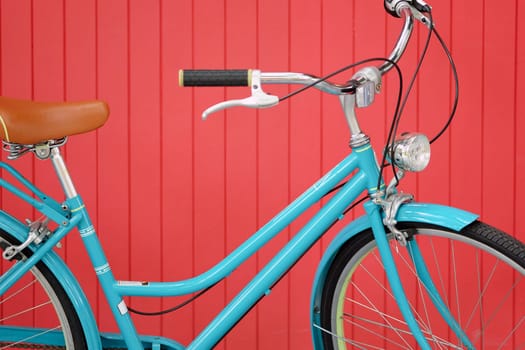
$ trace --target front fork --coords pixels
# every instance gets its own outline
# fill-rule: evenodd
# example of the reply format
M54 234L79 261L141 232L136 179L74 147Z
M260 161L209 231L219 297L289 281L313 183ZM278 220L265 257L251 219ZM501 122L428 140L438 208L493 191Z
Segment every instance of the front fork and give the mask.
M380 209L381 207L372 201L363 204L368 215L375 239L386 273L392 292L400 310L409 328L419 345L423 349L431 349L424 334L414 316L402 285L387 237L383 220ZM474 347L453 316L441 297L430 275L416 240L410 237L395 228L394 231L395 239L399 241L401 245L406 247L415 267L417 275L424 287L434 305L450 328L456 335L461 342L469 349L474 349ZM398 198L403 198L401 193Z
M364 207L371 221L371 225L377 245L386 273L392 292L403 316L410 330L422 349L431 349L412 312L402 285L400 279L387 238L387 235L384 228L379 206L372 202L366 202Z

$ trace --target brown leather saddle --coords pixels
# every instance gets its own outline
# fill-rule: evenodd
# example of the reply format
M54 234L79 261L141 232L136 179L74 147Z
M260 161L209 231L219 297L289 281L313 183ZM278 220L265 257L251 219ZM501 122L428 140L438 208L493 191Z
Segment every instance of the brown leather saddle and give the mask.
M102 101L68 102L38 102L0 97L0 138L8 142L27 145L37 144L48 140L57 139L94 130L102 126L107 120L109 113L108 105Z

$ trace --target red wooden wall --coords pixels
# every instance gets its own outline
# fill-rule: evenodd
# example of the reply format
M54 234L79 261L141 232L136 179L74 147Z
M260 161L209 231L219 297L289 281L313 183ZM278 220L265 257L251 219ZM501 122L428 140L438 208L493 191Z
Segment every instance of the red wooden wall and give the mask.
M90 210L118 279L171 280L193 276L212 266L329 168L347 152L347 134L336 98L310 90L272 109L259 111L235 109L214 115L204 123L199 116L204 108L221 100L246 96L247 88L182 89L177 86L177 71L181 68L258 68L268 71L301 71L321 75L359 59L387 54L398 34L400 22L385 15L380 0L110 0L1 0L0 5L0 93L5 96L43 100L105 99L111 107L111 119L101 130L69 139L66 149L67 163ZM404 190L416 193L418 199L454 205L480 213L483 219L525 240L525 224L518 219L525 208L523 200L525 167L525 5L521 1L436 0L432 3L437 26L454 54L460 75L461 100L454 126L434 147L430 170L405 182ZM316 264L329 237L316 246L271 293L219 346L225 349L309 349L308 290ZM295 223L286 233L204 297L175 315L152 319L136 318L139 329L145 333L158 333L187 342L298 227ZM447 118L452 99L452 82L447 60L434 42L405 113L402 129L437 133ZM91 270L85 268L84 255L76 237L70 237L60 253L80 275L103 330L115 331ZM363 113L362 126L381 146L394 105L396 78L387 78L385 88L376 105ZM49 164L26 157L13 163L25 174L50 193L59 193ZM427 32L418 31L402 63L407 77L413 69ZM137 308L154 310L176 304L176 299L155 300L134 298L129 303ZM4 192L1 206L23 217L33 215ZM266 88L277 96L287 93L290 87L281 86Z

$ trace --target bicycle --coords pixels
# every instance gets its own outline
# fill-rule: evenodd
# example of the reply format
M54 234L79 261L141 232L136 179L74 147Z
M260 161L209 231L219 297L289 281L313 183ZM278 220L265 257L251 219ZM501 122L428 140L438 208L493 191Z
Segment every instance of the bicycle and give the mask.
M385 0L385 8L391 15L404 18L403 30L391 54L379 67L371 66L357 71L349 82L340 85L329 82L329 78L350 68L346 67L324 78L298 73L264 73L257 70L213 71L181 71L181 83L186 86L250 86L252 95L246 99L222 102L204 111L204 117L221 109L239 106L258 108L272 107L298 92L280 98L266 94L261 84L299 84L339 96L351 135L349 155L217 265L200 275L186 280L169 282L116 281L83 202L70 177L60 151L68 136L91 131L102 126L108 117L108 108L103 102L65 103L39 103L1 98L0 121L4 148L12 159L31 153L41 159L51 159L66 197L62 202L49 197L8 164L2 161L0 167L18 181L18 187L2 177L0 185L42 213L42 219L24 224L5 211L0 211L0 245L6 270L0 278L2 317L0 328L0 344L8 348L98 348L207 349L215 346L331 226L358 204L362 203L366 213L349 224L337 235L323 255L312 288L311 315L313 343L316 348L377 348L418 346L422 348L525 348L523 281L525 273L525 245L508 235L479 221L477 215L456 208L415 202L412 197L397 190L404 173L423 170L429 161L430 141L421 134L406 134L395 140L389 140L379 164L367 135L360 129L355 110L370 105L381 86L381 76L395 68L405 49L416 19L434 31L430 6L419 0ZM187 302L194 300L222 280L304 212L323 199L323 205L305 225L187 347L167 338L138 335L131 320L130 309L122 298L128 296L177 296L194 294ZM99 333L92 310L73 274L53 249L74 227L78 229L120 331L119 335ZM17 322L26 303L33 303L39 308L49 305L43 320L36 316ZM392 180L387 187L383 176L388 162L393 168ZM38 286L41 290L28 301L23 293ZM390 136L395 135L401 107L399 103ZM406 294L404 286L414 284L418 291L415 295ZM15 302L16 315L6 315L11 308L7 302ZM389 283L384 284L383 270ZM479 299L469 299L477 293Z

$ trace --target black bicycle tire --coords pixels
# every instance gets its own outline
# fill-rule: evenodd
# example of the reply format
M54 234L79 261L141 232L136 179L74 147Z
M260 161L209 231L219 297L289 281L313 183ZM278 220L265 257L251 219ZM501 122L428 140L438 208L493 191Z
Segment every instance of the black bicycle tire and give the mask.
M51 291L46 290L47 288L43 285L40 286L47 291L45 292L52 292L61 305L61 307L67 319L68 327L71 331L71 338L73 342L73 350L88 350L86 339L79 317L74 308L73 304L69 298L63 287L51 270L43 261L39 261L33 268L38 270L42 277L46 280L47 284L51 287ZM0 229L0 238L8 242L12 245L18 245L21 243L7 231ZM25 257L31 257L32 251L27 248L22 251L22 255ZM22 348L27 347L27 343L18 345L12 348ZM0 250L5 250L5 242L0 242ZM42 348L49 348L56 349L57 347L43 345ZM17 259L23 258L20 256L13 258Z
M320 328L322 332L323 345L325 349L334 349L333 342L333 333L331 322L332 317L331 312L336 285L348 263L357 252L374 239L372 231L368 229L356 235L342 246L330 266L324 283L319 311L320 311ZM413 228L428 229L436 229L462 235L496 250L523 268L525 268L525 244L504 232L480 221L476 221L458 232L436 225L429 225L418 223L398 223L398 229L405 230Z

